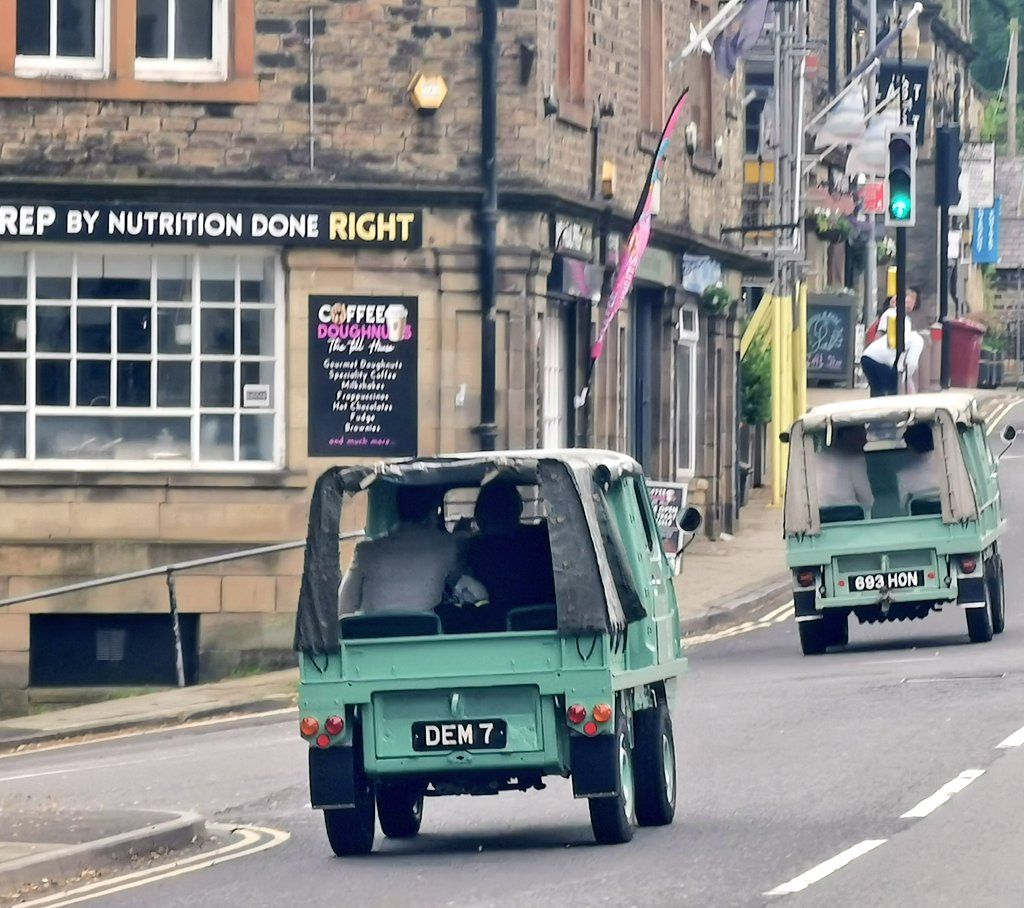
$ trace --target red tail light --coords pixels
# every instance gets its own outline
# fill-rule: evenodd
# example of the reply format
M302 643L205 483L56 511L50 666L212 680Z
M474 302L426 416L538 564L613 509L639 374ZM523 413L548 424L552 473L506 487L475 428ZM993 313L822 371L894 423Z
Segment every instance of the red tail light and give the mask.
M326 732L331 735L338 735L344 730L344 720L340 717L335 715L327 718L325 725Z
M317 737L316 742L317 746L323 749L329 747L331 742L329 736L325 734L321 734L321 735Z
M803 587L809 587L813 585L815 580L815 571L808 569L803 569L798 572L797 577L798 583Z
M587 722L583 729L586 735L591 736L595 735L597 732L597 725L592 721Z
M579 704L576 704L569 707L567 711L567 717L571 723L577 725L584 721L587 715L587 711L585 707Z
M961 570L962 569L964 573L970 574L974 573L977 567L977 558L970 556L965 556L960 559Z

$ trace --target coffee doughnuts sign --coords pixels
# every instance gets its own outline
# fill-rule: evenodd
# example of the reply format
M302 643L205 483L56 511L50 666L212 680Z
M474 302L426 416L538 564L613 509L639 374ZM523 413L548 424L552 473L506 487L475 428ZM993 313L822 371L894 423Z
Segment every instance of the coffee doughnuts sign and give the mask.
M417 362L418 346L417 299L408 297L320 296L309 297L309 336L308 455L342 457L354 456L395 457L417 454Z

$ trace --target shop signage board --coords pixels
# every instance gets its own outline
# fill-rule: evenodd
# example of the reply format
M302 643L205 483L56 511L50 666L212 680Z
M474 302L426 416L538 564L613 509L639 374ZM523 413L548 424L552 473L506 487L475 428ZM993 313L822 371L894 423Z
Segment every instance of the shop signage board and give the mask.
M308 378L308 456L391 458L417 455L418 434L418 299L410 297L310 295L309 299Z
M294 247L351 248L421 248L423 234L423 210L350 206L253 206L163 203L122 205L64 202L35 204L0 200L0 241L185 243L197 245L273 245Z
M686 506L688 488L687 484L648 481L647 486L656 522L666 554L671 555L681 550L684 532L678 527L678 516Z
M965 143L961 148L960 163L962 173L966 175L967 189L966 207L980 209L990 209L994 207L995 143Z

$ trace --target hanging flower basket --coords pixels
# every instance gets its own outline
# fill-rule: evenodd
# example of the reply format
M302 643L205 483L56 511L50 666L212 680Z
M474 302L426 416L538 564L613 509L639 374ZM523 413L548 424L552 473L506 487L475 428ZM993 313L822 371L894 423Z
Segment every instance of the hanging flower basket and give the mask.
M894 239L890 237L883 237L878 243L876 248L877 252L876 258L879 265L887 265L895 261L895 256L896 252Z
M819 207L814 210L809 219L812 228L818 237L830 243L840 243L845 242L853 238L857 232L855 225L844 215L839 212Z
M720 281L704 289L700 299L702 306L710 313L720 315L728 313L737 301Z

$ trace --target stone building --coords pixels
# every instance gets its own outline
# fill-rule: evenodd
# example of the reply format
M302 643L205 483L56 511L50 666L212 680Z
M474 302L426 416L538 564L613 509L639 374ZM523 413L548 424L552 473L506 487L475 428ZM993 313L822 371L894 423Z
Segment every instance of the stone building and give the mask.
M722 239L722 229L739 221L743 125L738 79L726 84L703 56L670 71L667 61L714 8L701 0L527 0L499 9L497 28L497 205L493 360L487 365L481 282L482 133L481 6L449 0L372 0L310 5L289 0L210 0L208 16L183 17L181 4L95 0L95 19L82 20L60 4L17 0L0 9L0 598L303 536L311 480L336 461L478 448L588 444L632 451L656 479L687 482L707 508L711 533L733 528L737 319L705 311L683 280L684 255L710 264L737 296L743 274L759 274L764 262ZM18 710L51 686L174 682L166 580L159 576L0 608L0 709ZM176 581L187 679L210 677L252 662L288 662L301 552L289 551L180 573ZM601 309L595 303L621 248L667 111L684 84L693 88L670 158L650 251L598 365L590 409L573 407ZM493 379L493 423L483 411Z

